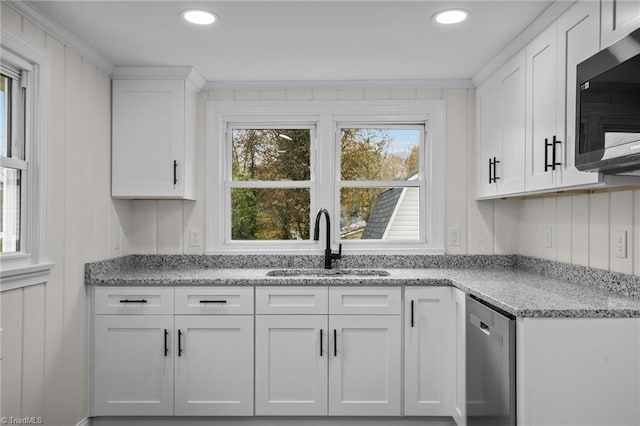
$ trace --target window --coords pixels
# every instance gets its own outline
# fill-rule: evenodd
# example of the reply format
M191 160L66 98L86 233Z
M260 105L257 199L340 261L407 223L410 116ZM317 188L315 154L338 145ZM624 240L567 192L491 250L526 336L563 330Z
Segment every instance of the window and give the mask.
M312 185L311 178L311 143L314 132L312 127L303 127L271 128L230 125L228 132L230 150L231 174L228 178L230 201L230 216L226 222L231 224L231 241L265 240L309 240L310 232L310 206Z
M424 241L424 213L421 201L424 197L424 178L422 157L425 128L423 124L374 127L355 125L341 125L339 130L340 140L340 178L336 185L340 193L340 240L391 240Z
M380 252L443 253L444 199L444 141L442 131L442 102L434 101L317 102L212 102L208 103L207 170L207 254L234 251L263 253L270 252L315 253L324 248L324 237L318 242L312 240L315 215L320 208L326 208L331 214L331 244L342 243L345 252Z
M46 282L52 265L50 261L50 224L48 151L46 142L49 101L47 96L48 62L47 52L26 42L19 36L6 29L2 29L0 60L0 260L2 264L2 275L0 279L0 291Z
M21 86L20 72L16 70L3 66L0 75L0 212L0 253L11 253L20 252L22 214L24 210L21 205L24 198L23 181L27 174L27 163L25 159L25 100L26 88Z

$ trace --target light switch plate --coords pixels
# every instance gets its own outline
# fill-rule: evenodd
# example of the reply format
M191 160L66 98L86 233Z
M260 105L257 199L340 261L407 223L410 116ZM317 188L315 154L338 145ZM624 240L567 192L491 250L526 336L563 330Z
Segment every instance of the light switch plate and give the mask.
M451 226L453 227L449 227L448 238L449 246L460 246L461 244L461 230L459 226Z
M621 258L627 258L627 230L616 230L615 235L615 253L616 257Z
M202 231L199 229L191 229L190 232L190 246L193 247L201 247L202 245Z
M546 226L544 230L544 247L547 248L553 248L553 243L554 237L553 226Z

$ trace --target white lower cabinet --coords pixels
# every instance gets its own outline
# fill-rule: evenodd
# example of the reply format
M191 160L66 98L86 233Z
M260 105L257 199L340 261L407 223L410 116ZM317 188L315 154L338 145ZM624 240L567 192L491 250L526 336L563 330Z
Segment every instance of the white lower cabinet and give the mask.
M97 315L95 319L94 334L94 377L93 414L97 416L120 415L173 415L173 384L174 380L173 367L173 315Z
M256 320L256 367L255 390L255 407L256 415L327 415L327 368L328 346L327 331L328 321L326 315L257 315Z
M174 305L174 289L165 287L148 287L128 288L107 287L95 289L92 378L93 382L93 416L253 416L253 355L254 345L253 288L176 288ZM228 315L240 312L244 315Z
M216 316L191 315L175 316L175 329L179 340L176 346L178 351L175 363L175 415L186 416L247 416L253 414L253 316L220 315Z
M333 288L257 287L256 292L256 380L255 388L256 415L280 415L399 416L401 412L401 288ZM333 315L329 312L341 312L346 313Z
M329 367L329 415L352 415L369 416L374 415L399 416L401 411L401 327L399 315L382 316L372 315L329 315L329 327L333 344L331 349Z
M454 341L453 326L454 315L452 300L452 287L406 287L405 292L405 333L404 356L405 368L404 373L404 411L406 415L435 416L447 416L452 414L452 398L454 361L453 346Z

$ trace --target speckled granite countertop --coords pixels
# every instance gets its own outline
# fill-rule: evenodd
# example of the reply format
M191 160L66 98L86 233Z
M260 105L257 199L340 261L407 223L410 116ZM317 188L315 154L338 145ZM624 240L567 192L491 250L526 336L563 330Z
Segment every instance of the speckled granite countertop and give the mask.
M636 277L518 256L440 256L437 260L430 257L419 259L403 257L401 262L352 261L340 268L369 268L376 264L390 273L384 277L339 276L335 277L297 277L267 276L268 271L274 269L300 268L302 263L318 268L316 257L284 261L282 257L273 264L266 258L250 261L245 257L221 261L210 257L168 256L129 256L86 265L85 278L87 285L110 286L230 286L292 285L417 286L433 286L452 285L517 317L589 318L602 317L640 317L640 279Z

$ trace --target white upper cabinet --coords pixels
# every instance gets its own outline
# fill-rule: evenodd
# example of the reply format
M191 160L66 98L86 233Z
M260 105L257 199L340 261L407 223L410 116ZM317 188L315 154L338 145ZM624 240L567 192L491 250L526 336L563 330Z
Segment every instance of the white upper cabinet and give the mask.
M602 12L601 27L602 40L601 47L604 48L609 46L630 33L634 30L640 27L640 0L602 0L601 3Z
M191 67L121 67L114 70L112 90L113 101L112 122L112 196L121 198L178 199L195 199L195 156L196 96L204 81Z
M559 156L559 147L562 143L558 134L557 111L558 107L557 68L557 44L556 25L552 25L531 42L526 49L526 65L527 69L526 90L527 105L526 124L526 191L538 190L555 186L555 170L562 164L562 160Z
M558 92L560 96L559 100L558 133L562 142L558 154L562 164L556 169L560 176L557 186L567 187L581 185L593 184L602 182L602 175L597 173L581 172L575 168L576 124L576 88L577 80L576 69L578 64L599 51L599 3L591 1L582 1L577 3L563 14L557 21L558 47Z
M495 169L494 177L499 183L498 193L503 195L523 192L525 183L524 176L525 144L525 61L524 52L520 52L510 60L497 73L498 87L498 136L502 151L502 158Z
M489 198L524 192L525 118L525 59L523 50L510 60L478 88L476 100L478 118L476 128L478 133L477 152L477 198Z

